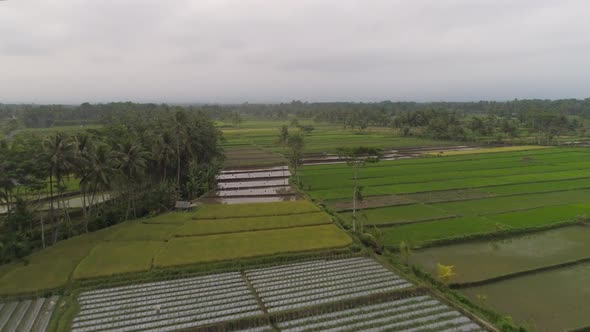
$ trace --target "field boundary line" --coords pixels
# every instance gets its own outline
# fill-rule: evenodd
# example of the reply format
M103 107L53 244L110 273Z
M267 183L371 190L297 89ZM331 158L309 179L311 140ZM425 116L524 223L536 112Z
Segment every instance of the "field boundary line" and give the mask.
M420 191L398 192L393 192L389 194L385 193L381 193L374 195L369 194L364 197L368 198L374 196L396 195L417 194L424 194L434 192L440 192L456 190L464 190L484 188L491 187L491 188L498 187L513 185L522 185L539 183L556 182L570 181L575 180L590 179L590 176L584 176L582 177L577 177L560 179L544 180L531 181L521 182L515 182L499 184L487 185L480 186L460 187L451 188L434 190ZM347 199L349 196L343 197L337 197L325 199L319 198L313 195L314 190L312 190L310 196L317 200L336 200ZM325 191L331 189L319 189ZM379 186L372 186L375 187L381 187Z
M313 213L322 212L322 210L318 208L315 204L314 206L318 209L313 211L299 212L290 213L282 214L272 214L262 215L240 216L223 217L213 218L197 218L194 216L189 220L185 222L195 221L206 220L217 220L228 219L245 218L266 217L288 216L295 215L300 215Z
M516 272L495 277L486 279L468 282L458 283L453 283L448 286L452 289L462 289L476 287L490 284L529 275L534 274L555 270L587 263L590 262L590 257L588 257L556 264L523 271Z
M379 227L396 227L406 225L416 224L434 221L439 221L449 219L453 219L459 217L463 217L460 215L451 215L449 216L448 216L432 218L416 220L404 222L391 222L375 224L369 223L365 223L365 225Z
M264 315L268 317L269 313L264 303L254 287L248 278L246 274L244 269L240 269L240 274L242 279L246 284L248 288L257 302Z
M397 204L378 206L362 208L362 210L368 210L400 206L405 206L418 204L433 205L438 204L458 202L479 200L495 198L508 197L514 197L530 195L537 194L545 194L563 192L573 191L578 190L585 190L590 189L590 185L585 187L580 187L574 188L553 190L545 191L533 192L529 192L510 194L503 195L493 194L489 196L485 197L477 197L461 199L453 199L436 201L428 202L418 202L420 201ZM388 196L392 196L396 195L398 196L409 195L407 194L386 194L384 195L367 196L367 197ZM352 209L343 209L341 210L334 210L338 213L343 213L352 212ZM451 191L456 189L452 189L450 190L443 190L446 191ZM557 180L560 181L568 181L566 180ZM485 188L484 186L479 188ZM433 192L438 192L436 191L430 191Z
M312 224L300 225L285 227L277 227L260 229L244 230L234 231L222 232L202 234L189 234L191 235L175 234L171 236L175 238L195 237L199 237L217 235L244 233L263 231L278 230L306 227L321 226L326 225L334 223L332 221L328 221L324 223L316 223Z

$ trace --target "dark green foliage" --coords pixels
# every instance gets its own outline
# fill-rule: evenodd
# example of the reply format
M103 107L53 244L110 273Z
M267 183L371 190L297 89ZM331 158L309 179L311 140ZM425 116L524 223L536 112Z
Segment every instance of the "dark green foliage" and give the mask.
M172 208L176 200L196 198L213 187L215 178L223 160L223 154L219 146L222 134L203 112L177 107L125 103L121 104L97 105L83 104L79 108L61 107L23 107L20 113L26 126L52 126L56 117L75 119L82 113L84 121L101 118L105 126L76 132L48 132L42 139L32 135L20 136L0 144L0 200L9 212L0 218L0 260L5 261L25 255L34 247L44 247L55 244L58 240L118 223L126 219L164 212ZM71 194L79 195L84 208L70 209L66 197ZM42 197L45 203L37 203Z

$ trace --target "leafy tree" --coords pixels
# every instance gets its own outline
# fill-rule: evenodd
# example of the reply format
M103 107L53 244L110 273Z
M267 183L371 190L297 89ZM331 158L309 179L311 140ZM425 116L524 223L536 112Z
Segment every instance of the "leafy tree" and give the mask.
M286 125L282 125L279 131L279 136L278 140L279 144L286 144L288 140L289 134L288 126Z
M297 178L299 184L298 173L298 169L300 164L303 157L303 153L305 144L304 140L304 136L301 132L289 134L288 138L286 143L289 150L288 155L288 159L291 166L293 168L294 174Z

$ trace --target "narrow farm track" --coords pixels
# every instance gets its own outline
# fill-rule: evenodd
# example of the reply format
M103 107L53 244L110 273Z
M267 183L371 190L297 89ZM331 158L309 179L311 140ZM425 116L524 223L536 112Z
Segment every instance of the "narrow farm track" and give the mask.
M233 324L231 330L264 331L276 329L289 331L318 330L317 322L322 322L322 327L331 329L348 326L338 323L345 315L357 324L359 332L367 326L374 328L380 326L412 328L430 330L443 330L455 327L465 327L464 331L481 330L481 327L455 310L429 297L424 297L360 308L351 316L346 312L332 314L329 321L324 313L309 315L308 321L286 322L285 321L269 326L269 315L312 308L341 301L401 290L412 289L413 285L388 270L374 260L364 257L308 261L265 268L157 282L84 292L79 297L80 310L72 325L72 332L106 331L170 331L195 328L220 328L226 324ZM238 323L245 320L256 320L259 325L240 328ZM383 319L385 315L391 316L388 320ZM367 315L361 316L367 310Z
M50 298L41 298L10 302L4 303L0 303L0 331L5 332L11 332L15 331L22 332L30 332L28 331L42 332L46 331L51 316L58 300L57 295Z

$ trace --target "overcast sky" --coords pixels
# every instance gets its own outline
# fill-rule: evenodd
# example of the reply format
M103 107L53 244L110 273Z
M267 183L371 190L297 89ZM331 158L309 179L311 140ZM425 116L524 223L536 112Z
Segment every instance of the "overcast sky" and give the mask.
M234 0L0 0L0 102L70 103L119 101L160 102L220 102L359 101L402 100L426 101L501 100L532 98L590 98L590 1L494 0L357 0L270 0L262 1Z

